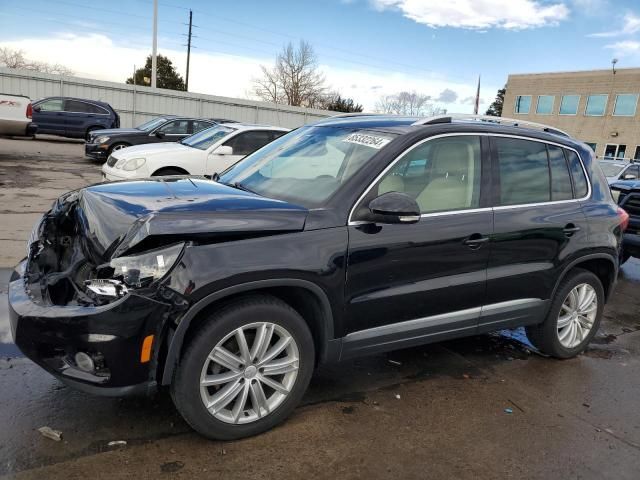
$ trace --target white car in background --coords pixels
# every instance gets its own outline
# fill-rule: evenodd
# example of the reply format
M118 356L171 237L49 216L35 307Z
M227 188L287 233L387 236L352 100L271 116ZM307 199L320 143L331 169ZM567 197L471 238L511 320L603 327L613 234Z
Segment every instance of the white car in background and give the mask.
M609 184L610 184L619 180L635 180L640 178L640 163L632 163L621 161L603 159L603 160L598 161L606 177Z
M32 106L31 101L28 97L20 95L4 94L0 93L0 135L7 136L30 136L36 133L36 125L32 123Z
M102 168L103 178L107 180L124 180L166 175L211 175L222 172L248 155L286 133L290 130L281 127L236 123L224 123L199 132L176 143L157 143L134 146L115 151L111 154Z

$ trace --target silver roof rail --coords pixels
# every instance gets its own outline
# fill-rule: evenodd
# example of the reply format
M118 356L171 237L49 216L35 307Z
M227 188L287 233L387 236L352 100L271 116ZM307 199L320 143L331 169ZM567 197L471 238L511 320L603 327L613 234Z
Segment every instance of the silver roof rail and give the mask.
M569 133L554 127L529 121L500 117L470 114L449 114L444 115L429 117L417 121L412 125L431 125L449 123L456 121L476 121L518 127L529 128L543 131L549 133L570 137Z
M367 113L358 112L354 113L343 113L335 115L332 115L325 118L333 118L331 119L340 118L352 117L367 116L382 116L385 114L373 113Z

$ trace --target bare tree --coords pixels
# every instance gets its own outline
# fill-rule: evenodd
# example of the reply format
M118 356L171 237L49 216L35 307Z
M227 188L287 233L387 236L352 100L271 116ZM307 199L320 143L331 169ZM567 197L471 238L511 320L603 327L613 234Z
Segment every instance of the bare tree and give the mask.
M64 75L72 75L75 73L66 66L58 64L51 64L44 62L35 61L27 59L23 51L21 50L16 50L6 47L0 47L0 66L4 66L10 68L28 70L46 73Z
M376 112L400 115L422 116L440 114L444 110L434 105L432 96L421 94L414 92L402 91L395 94L381 96L376 105Z
M270 68L261 65L262 74L261 78L254 79L254 94L261 99L269 102L287 104L292 106L315 107L322 105L326 91L325 78L318 69L317 60L313 47L307 42L301 40L297 48L290 42L277 56L274 66Z

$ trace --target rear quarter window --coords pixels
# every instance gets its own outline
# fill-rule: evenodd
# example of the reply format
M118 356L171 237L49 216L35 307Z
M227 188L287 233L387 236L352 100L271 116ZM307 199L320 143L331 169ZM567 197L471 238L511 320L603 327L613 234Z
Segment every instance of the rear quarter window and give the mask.
M588 184L582 164L578 156L574 151L566 150L569 166L574 184L576 198L582 198L586 196L588 192Z

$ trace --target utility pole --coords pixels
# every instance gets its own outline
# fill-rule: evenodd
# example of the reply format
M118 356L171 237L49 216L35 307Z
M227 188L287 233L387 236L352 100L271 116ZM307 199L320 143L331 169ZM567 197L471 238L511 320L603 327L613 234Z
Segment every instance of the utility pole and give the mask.
M158 5L158 1L154 0L153 15L153 41L152 58L151 87L156 89L157 69L157 21Z
M189 13L189 28L188 32L187 55L186 76L185 87L185 91L188 91L189 79L189 72L191 44L192 36L192 11L190 8Z

